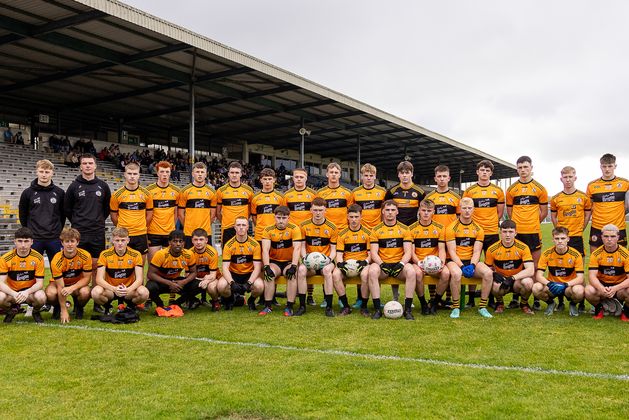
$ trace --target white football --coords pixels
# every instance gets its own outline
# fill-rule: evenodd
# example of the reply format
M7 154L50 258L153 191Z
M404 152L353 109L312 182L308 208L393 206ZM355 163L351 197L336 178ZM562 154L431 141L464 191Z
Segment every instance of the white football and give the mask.
M350 259L346 261L345 260L345 265L347 272L347 277L356 277L359 275L360 267L356 259Z
M442 263L441 259L437 256L433 255L427 255L422 262L422 269L426 274L433 275L439 273L442 267Z
M389 301L384 305L383 313L386 318L392 319L396 319L402 317L403 313L403 306L399 302L395 301Z
M327 256L322 253L318 252L312 252L307 254L303 261L304 265L309 269L314 270L319 270L323 268L327 264L329 260Z

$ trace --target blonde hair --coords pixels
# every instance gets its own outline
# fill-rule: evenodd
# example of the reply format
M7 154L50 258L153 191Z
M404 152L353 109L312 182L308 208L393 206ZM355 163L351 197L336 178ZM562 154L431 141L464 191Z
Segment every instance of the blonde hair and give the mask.
M327 169L325 170L331 170L329 169L335 168L342 172L341 167L337 162L331 162L327 165Z
M54 170L54 165L50 160L46 159L42 159L42 160L37 161L36 165L36 169L40 169Z
M362 166L360 172L362 173L360 174L371 173L375 175L377 174L377 170L375 166L369 163L367 163Z
M119 238L125 238L129 237L129 233L127 229L123 227L117 227L113 229L111 235L112 238L118 237Z
M572 173L576 173L576 171L574 167L570 166L566 166L560 170L562 175L565 174L572 172Z
M468 197L462 197L460 201L460 205L466 204L469 205L471 204L473 207L474 203L474 202L472 198Z

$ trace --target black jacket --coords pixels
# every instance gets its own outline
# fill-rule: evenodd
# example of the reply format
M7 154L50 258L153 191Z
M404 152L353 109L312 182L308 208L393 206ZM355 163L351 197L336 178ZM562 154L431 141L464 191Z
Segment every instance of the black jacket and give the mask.
M110 207L111 191L107 183L97 177L92 180L86 180L79 174L76 179L71 183L66 192L65 205L65 213L74 228L76 228L82 234L98 235L104 234L105 222L109 215Z
M19 217L21 225L32 229L34 240L46 240L59 239L59 235L65 223L66 218L64 212L64 191L53 183L46 187L39 185L36 178L28 188L22 192L19 203Z

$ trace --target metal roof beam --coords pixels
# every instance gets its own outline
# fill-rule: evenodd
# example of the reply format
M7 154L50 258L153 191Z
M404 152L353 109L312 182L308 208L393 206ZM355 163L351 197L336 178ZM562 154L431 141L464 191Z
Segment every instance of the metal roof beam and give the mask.
M313 129L309 139L317 135L342 131L350 131L377 125L387 124L387 122L382 120L372 122L349 125L341 124L343 128ZM265 127L252 130L243 130L236 132L230 132L228 135L250 134L279 128L287 128L295 126L295 124L299 124L299 122L291 122ZM339 114L335 114L319 117L315 122L327 122L336 119L345 118L365 113L361 111L350 111L350 112ZM262 139L259 141L267 141L272 143L278 140L286 140L298 137L297 135L286 135Z

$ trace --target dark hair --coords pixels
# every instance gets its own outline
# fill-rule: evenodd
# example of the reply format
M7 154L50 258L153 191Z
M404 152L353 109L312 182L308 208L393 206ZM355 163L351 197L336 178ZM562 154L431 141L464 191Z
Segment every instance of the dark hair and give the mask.
M243 169L242 165L237 161L233 161L229 164L228 169L236 168L242 171Z
M203 237L208 238L208 234L205 229L201 228L196 228L192 233L192 237L196 236L197 237Z
M492 173L494 170L494 166L492 162L489 160L486 159L479 161L476 168L479 169L482 167L485 167L491 169Z
M441 165L443 164L436 166L434 170L435 174L435 175L439 172L448 172L449 174L450 170L449 167L446 165Z
M398 208L398 204L392 199L390 199L383 202L382 207L384 210L384 207L389 206L396 206L394 207Z
M96 162L96 158L93 154L89 153L83 153L79 158L79 163L84 159L93 159L95 163Z
M613 154L607 153L600 158L600 164L612 164L616 163L616 158Z
M566 227L562 226L558 226L552 230L552 235L553 237L559 234L563 234L567 236L569 236L569 231Z
M275 208L273 212L274 214L278 214L288 216L290 213L290 209L286 206L279 206Z
M526 163L527 162L530 164L532 164L532 161L530 157L525 155L520 157L519 157L516 162L516 164Z
M270 168L265 168L260 171L260 176L259 174L260 179L264 177L271 177L275 178L276 176L276 174L274 170Z
M508 219L510 220L505 220L501 223L500 228L501 229L516 229L516 223L512 220Z
M14 235L15 239L33 239L33 234L31 230L29 228L25 227L21 227L16 230L16 231Z
M360 205L356 204L353 204L348 207L348 213L362 213L362 208Z
M311 205L312 206L320 206L327 207L327 203L326 203L325 199L324 199L320 197L315 197L312 202Z
M184 235L183 231L179 230L174 230L169 233L168 238L169 242L176 239L184 239Z

